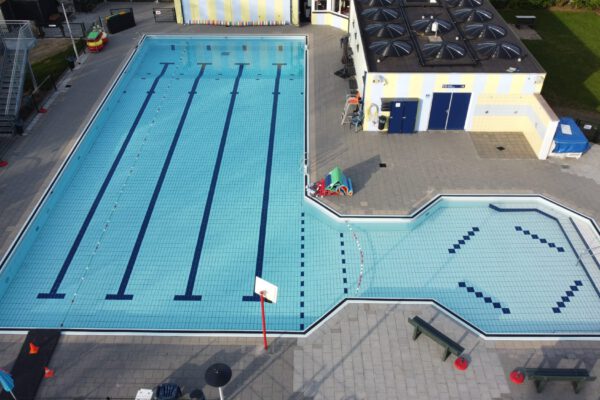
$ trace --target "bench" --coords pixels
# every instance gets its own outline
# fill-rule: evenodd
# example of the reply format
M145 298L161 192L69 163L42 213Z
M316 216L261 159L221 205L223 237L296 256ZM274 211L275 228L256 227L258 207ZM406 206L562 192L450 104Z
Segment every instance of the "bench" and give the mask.
M521 25L530 26L528 27L533 28L536 20L536 16L518 15L516 17L515 15L516 21L515 25L519 30L521 26Z
M452 354L459 356L464 352L464 348L428 323L416 315L415 317L408 319L408 322L415 327L413 335L413 340L416 340L423 333L439 344L444 347L444 351L442 359L444 361Z
M538 393L541 393L545 385L549 381L568 381L572 382L575 394L579 392L586 381L592 381L596 379L596 377L592 377L586 369L564 369L542 368L524 368L519 370L529 379L534 381Z

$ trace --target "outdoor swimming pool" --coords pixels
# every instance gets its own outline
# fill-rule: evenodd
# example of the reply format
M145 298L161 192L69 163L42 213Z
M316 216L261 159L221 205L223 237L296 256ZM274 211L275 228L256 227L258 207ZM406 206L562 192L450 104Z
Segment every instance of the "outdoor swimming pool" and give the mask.
M256 274L279 286L278 303L267 305L267 325L270 331L302 333L346 299L433 301L481 331L492 335L598 335L600 331L600 266L594 257L577 258L589 248L584 237L595 230L589 221L550 202L534 198L440 198L412 219L339 219L304 197L306 50L304 37L148 37L142 42L33 219L3 264L0 279L0 327L8 329L40 327L70 329L114 330L259 332L261 310L252 291Z

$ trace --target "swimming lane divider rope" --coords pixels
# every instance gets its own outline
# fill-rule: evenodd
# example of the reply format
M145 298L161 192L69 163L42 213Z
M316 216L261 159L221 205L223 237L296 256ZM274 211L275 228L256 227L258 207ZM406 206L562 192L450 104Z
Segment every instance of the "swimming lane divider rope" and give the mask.
M239 69L234 84L224 127L216 159L208 195L206 202L192 262L187 284L185 295L175 295L173 300L180 301L197 301L202 300L202 295L193 295L194 286L201 256L212 206L225 147L238 91L239 83L243 72L244 66L248 63L238 63Z
M279 92L282 64L275 64L277 67L277 71L273 95L272 115L271 119L269 141L266 166L265 171L265 179L264 181L262 207L259 234L255 272L255 276L262 277L264 257L266 232L267 224L271 174L275 134ZM260 301L260 296L253 294L253 295L241 297L243 301Z
M197 93L196 90L200 80L204 74L207 64L201 64L201 69L194 81L177 127L157 181L151 198L143 221L140 227L137 238L132 251L118 290L117 294L106 294L106 300L132 300L134 295L125 293L141 247L159 195L161 191L165 178L180 137L194 97Z
M83 239L94 215L118 166L141 119L151 99L160 80L166 72L168 67L174 63L169 62L159 63L163 65L161 72L156 77L145 98L127 135L124 140L118 153L114 160L112 165L105 178L101 187L94 200L82 225L52 286L51 290L47 293L39 293L37 298L44 299L64 299L65 293L58 293L61 284Z

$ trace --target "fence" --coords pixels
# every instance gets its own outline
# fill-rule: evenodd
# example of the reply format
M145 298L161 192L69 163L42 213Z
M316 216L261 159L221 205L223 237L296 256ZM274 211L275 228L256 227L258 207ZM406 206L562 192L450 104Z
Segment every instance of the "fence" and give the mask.
M58 38L69 37L69 31L66 23L60 23L53 24L46 26L42 26L38 28L40 32L40 37L45 38ZM83 22L79 23L70 23L72 34L74 38L84 38L91 27L91 24L88 28Z
M176 22L176 17L175 8L170 7L172 8L153 8L153 14L155 22Z

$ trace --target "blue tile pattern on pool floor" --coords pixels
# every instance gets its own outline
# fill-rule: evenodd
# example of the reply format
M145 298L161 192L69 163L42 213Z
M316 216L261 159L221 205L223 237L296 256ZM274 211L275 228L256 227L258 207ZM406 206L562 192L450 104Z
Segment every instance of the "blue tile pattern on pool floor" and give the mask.
M147 37L113 91L27 233L3 267L0 282L0 328L37 328L214 331L260 331L260 308L253 293L256 274L279 286L277 304L266 304L268 330L299 332L307 329L345 299L428 299L436 302L479 329L490 334L597 334L600 330L600 297L593 276L598 276L598 265L578 258L588 247L571 218L575 215L540 199L441 199L412 221L336 219L303 198L305 39L288 38L228 38L200 37Z

